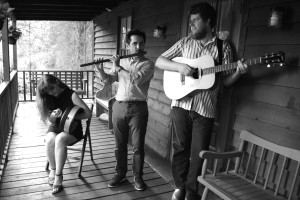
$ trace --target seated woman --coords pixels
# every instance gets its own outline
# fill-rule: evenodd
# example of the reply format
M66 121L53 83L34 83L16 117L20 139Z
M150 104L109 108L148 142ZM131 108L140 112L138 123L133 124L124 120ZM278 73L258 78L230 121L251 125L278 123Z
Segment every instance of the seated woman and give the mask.
M37 92L36 101L38 110L42 120L45 124L48 119L51 123L47 132L45 141L47 158L49 162L50 167L50 171L48 181L51 186L53 185L52 193L54 194L60 192L62 189L62 185L63 177L62 172L67 156L67 146L80 140L83 136L82 124L80 120L83 119L90 118L92 114L89 108L77 94L59 79L52 75L46 74L39 81L37 87ZM74 120L78 120L77 126L75 128L71 133L67 133L60 129L59 126L60 118L62 114L68 107L76 105L82 108L83 112L76 114Z

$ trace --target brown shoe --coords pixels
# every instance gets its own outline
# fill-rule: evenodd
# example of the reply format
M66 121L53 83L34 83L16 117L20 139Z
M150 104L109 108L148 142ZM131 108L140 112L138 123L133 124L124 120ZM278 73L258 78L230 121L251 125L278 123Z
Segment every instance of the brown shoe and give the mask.
M134 184L136 190L141 191L142 191L146 189L146 185L141 177L135 177L134 180L135 183Z
M178 189L175 189L175 190L172 196L172 200L184 200L186 191L184 190L186 189L180 189L182 188Z
M116 174L108 183L108 187L111 188L117 187L123 182L126 180L126 176L124 175L120 175Z

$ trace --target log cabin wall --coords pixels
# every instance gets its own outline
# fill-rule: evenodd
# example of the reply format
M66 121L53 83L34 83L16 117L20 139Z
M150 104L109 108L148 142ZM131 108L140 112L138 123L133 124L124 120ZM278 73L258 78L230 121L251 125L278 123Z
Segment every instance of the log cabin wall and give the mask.
M244 1L243 10L243 16L241 28L241 38L239 46L239 57L249 58L262 56L266 53L282 51L285 52L286 60L286 66L266 68L266 65L256 65L250 68L249 72L240 79L234 86L235 114L233 129L232 148L237 149L240 142L239 137L240 130L247 130L261 137L280 145L300 149L300 78L299 61L300 43L299 39L300 31L300 1L276 0L252 0L250 1ZM296 164L291 162L285 166L283 177L286 181L284 186L280 187L280 192L283 196L291 186L292 182L292 177L296 169ZM268 27L268 21L270 17L271 9L277 7L283 11L282 24L281 28L276 28ZM272 169L271 176L273 180L277 179L284 158L278 157L273 161L278 163L278 168ZM271 159L271 156L267 152L264 167L267 167ZM296 183L297 192L292 199L299 199L299 183ZM266 174L261 174L261 180L265 180ZM275 187L270 181L269 187ZM258 155L262 152L252 152ZM254 170L258 166L252 166Z
M132 29L138 29L146 33L146 46L145 51L147 52L146 57L155 62L159 55L180 39L180 34L181 8L182 0L150 0L133 0L124 4L113 10L95 18L94 22L95 26L94 51L94 59L107 58L117 53L118 35L118 23L119 17L132 15ZM150 87L148 93L148 102L149 114L146 140L146 144L154 150L160 155L165 158L169 158L171 149L170 145L171 139L169 114L171 101L166 97L163 91L163 71L156 68L154 76L150 84ZM167 26L166 37L164 38L153 38L153 29L158 26ZM95 86L95 91L101 87L101 83L97 75L95 79L97 83ZM105 63L104 66L107 72L110 68L112 63Z

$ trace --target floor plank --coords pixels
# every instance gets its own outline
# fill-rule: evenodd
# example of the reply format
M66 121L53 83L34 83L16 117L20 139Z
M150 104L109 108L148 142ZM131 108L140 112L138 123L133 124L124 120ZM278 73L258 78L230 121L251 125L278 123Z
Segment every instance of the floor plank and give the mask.
M48 125L41 122L37 115L35 103L20 103L14 126L14 130L9 149L9 155L0 185L0 200L11 199L9 200L28 199L32 200L37 199L101 199L110 200L120 199L124 200L139 199L144 199L159 200L170 199L174 188L166 181L146 163L144 166L144 178L147 188L145 191L136 191L133 186L132 161L132 152L130 148L128 150L128 167L127 180L123 184L116 188L107 188L107 182L115 175L114 138L111 132L107 127L107 124L94 117L92 119L90 128L91 132L92 144L94 161L91 160L90 153L86 151L85 159L83 165L82 178L77 178L77 172L78 160L80 156L81 143L72 146L73 150L68 150L68 159L66 162L63 173L64 174L63 191L56 195L52 195L50 186L47 183L48 175L44 168L46 159L44 144L44 138ZM87 144L87 150L89 149Z

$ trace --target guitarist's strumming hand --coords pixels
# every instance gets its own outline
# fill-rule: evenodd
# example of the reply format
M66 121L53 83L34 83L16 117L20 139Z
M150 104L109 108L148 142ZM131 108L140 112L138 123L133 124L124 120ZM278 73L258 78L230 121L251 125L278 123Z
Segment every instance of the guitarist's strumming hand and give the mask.
M178 72L183 75L187 76L192 75L195 71L195 69L190 67L190 66L186 64L182 64L180 63L177 67Z

